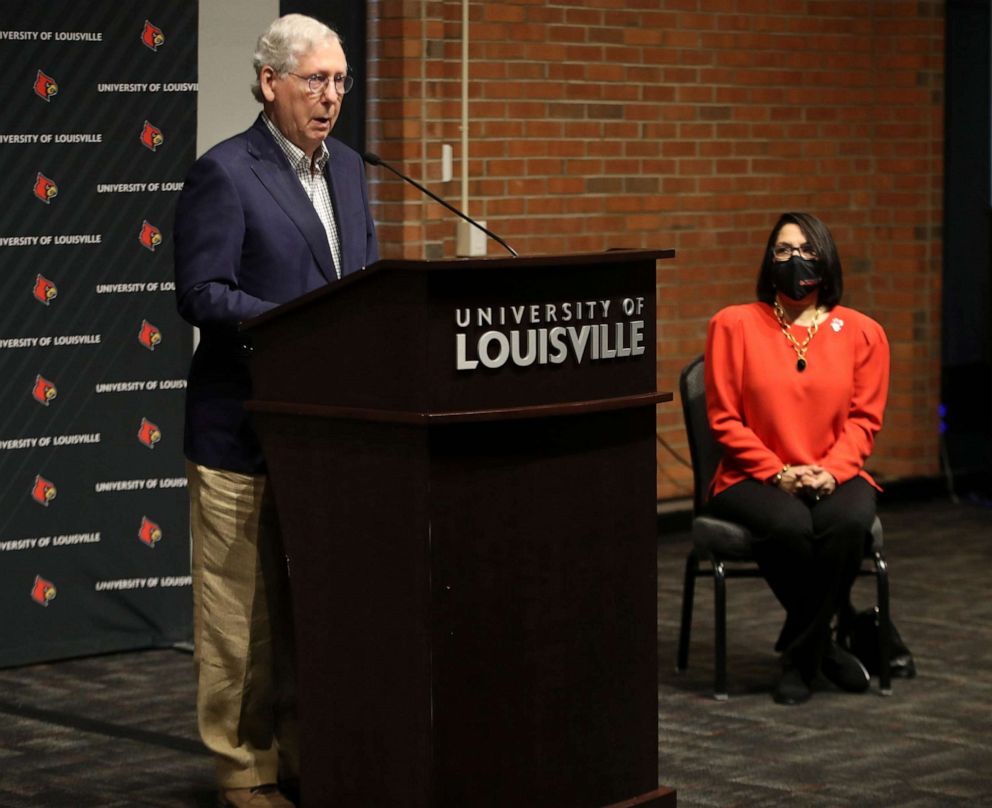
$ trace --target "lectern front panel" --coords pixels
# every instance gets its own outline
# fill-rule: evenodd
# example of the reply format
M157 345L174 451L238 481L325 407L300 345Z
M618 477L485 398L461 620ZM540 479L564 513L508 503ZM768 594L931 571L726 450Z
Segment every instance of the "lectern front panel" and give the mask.
M639 252L460 262L385 262L274 310L248 324L245 337L252 342L253 413L266 457L288 556L296 632L304 806L427 808L589 808L674 805L674 793L658 788L657 731L655 404L672 396L656 392L655 261L672 253Z

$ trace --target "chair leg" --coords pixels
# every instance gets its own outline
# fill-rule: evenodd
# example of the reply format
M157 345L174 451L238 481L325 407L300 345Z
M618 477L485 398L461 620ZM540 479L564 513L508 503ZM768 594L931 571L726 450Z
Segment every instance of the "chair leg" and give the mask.
M682 672L687 668L694 599L694 587L699 567L699 560L695 550L691 550L687 556L685 566L680 630L677 653L676 672Z
M726 573L723 563L715 560L713 564L714 586L715 658L715 672L714 697L718 700L727 700L726 671Z
M891 637L889 599L889 585L887 564L881 553L876 553L874 557L876 571L877 585L879 653L880 668L879 677L880 694L888 696L892 694L890 661L891 651L889 641Z

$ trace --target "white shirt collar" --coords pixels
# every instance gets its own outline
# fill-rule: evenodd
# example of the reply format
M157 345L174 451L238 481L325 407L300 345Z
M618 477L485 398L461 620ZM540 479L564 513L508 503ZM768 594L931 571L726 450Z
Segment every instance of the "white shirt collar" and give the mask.
M312 169L310 159L305 152L289 140L273 123L263 111L262 117L269 130L285 154L291 165L296 168L302 164L308 169ZM315 154L314 165L318 172L322 173L330 156L326 144L322 141L319 149Z

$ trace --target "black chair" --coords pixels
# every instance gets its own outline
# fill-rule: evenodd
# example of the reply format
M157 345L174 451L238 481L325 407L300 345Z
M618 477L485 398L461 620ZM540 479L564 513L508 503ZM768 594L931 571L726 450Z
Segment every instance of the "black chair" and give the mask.
M717 700L727 700L726 670L726 578L762 577L751 552L752 533L739 524L705 515L703 504L721 456L721 448L710 430L706 409L703 356L698 356L684 368L680 376L679 386L692 463L694 483L694 515L691 532L693 545L686 559L680 632L676 668L680 672L687 668L696 577L712 575L714 584L715 670L714 695ZM889 667L889 588L887 567L883 554L883 534L880 520L876 517L870 533L866 538L865 558L873 562L870 568L862 567L859 574L876 576L879 627L880 690L883 695L891 695L891 673ZM709 561L709 568L699 569L702 559Z

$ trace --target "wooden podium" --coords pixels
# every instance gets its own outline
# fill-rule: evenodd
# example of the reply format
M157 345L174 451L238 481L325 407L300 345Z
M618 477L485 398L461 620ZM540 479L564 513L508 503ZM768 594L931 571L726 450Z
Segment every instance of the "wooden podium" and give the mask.
M675 792L658 784L655 405L673 397L656 391L655 263L674 251L613 251L600 254L433 262L385 261L256 318L244 327L252 341L253 415L263 444L289 560L296 636L303 806L310 808L393 806L407 808L675 806Z

